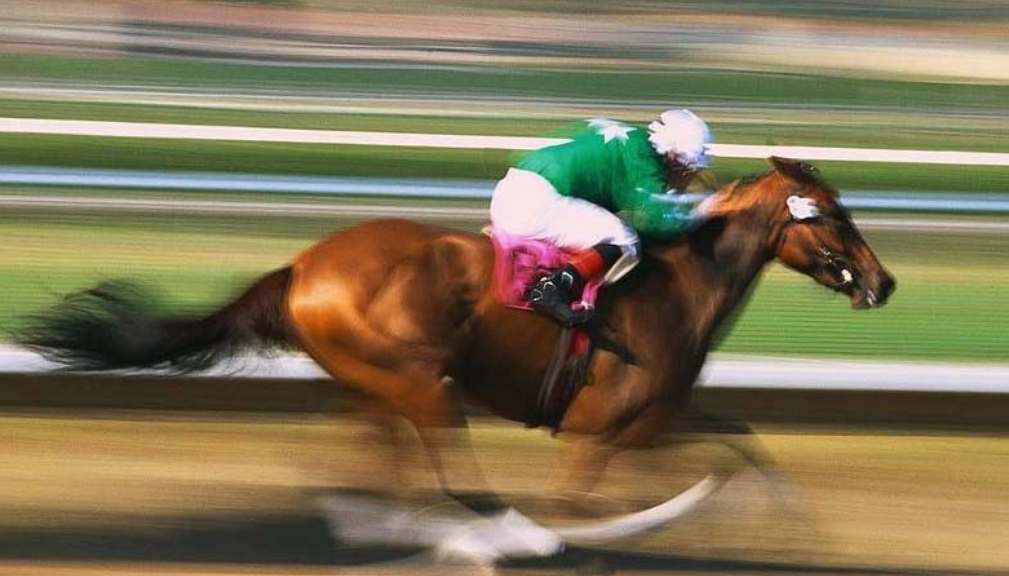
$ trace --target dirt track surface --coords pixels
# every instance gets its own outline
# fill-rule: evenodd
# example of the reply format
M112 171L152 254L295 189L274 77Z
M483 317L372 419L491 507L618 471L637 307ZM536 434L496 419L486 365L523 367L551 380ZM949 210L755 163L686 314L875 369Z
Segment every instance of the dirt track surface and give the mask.
M471 574L473 568L438 566L423 558L401 562L414 551L348 547L332 540L313 499L338 488L431 487L431 476L407 437L409 466L398 475L380 457L384 451L371 430L355 419L334 421L315 416L188 415L133 411L76 415L0 416L0 573L63 575L115 574ZM632 574L992 574L1009 570L1009 439L999 435L878 433L846 429L783 428L767 425L760 432L765 443L794 482L800 514L787 516L757 474L743 473L692 515L656 535L598 550L575 550L562 559L505 566L503 573L557 574L611 570ZM527 431L496 420L480 420L472 431L480 460L496 488L529 505L543 491L562 443L540 431ZM722 447L701 444L621 457L599 490L615 502L655 503L692 483L713 463L733 458Z

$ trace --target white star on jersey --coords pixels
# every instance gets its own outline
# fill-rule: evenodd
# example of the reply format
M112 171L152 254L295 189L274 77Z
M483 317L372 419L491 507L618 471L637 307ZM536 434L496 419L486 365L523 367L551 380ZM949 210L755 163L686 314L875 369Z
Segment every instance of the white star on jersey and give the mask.
M634 130L634 128L613 120L602 118L588 120L588 125L604 138L604 143L608 143L615 138L623 143L628 140L628 133Z

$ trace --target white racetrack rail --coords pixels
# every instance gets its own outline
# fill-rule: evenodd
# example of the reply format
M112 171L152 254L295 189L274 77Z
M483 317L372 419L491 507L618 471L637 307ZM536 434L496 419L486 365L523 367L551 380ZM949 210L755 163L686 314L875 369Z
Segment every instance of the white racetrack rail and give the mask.
M707 363L699 381L701 387L724 388L907 391L996 393L1009 393L1009 364L981 364L840 359L784 358L715 354ZM286 354L269 357L250 356L233 359L205 372L189 376L195 378L220 376L290 379L310 379L327 378L326 374L309 357L298 354ZM38 373L53 369L55 365L28 351L7 345L0 345L0 373Z
M319 130L155 123L10 118L0 118L0 133L26 133L108 137L306 143L320 144L475 149L530 150L565 142L565 139L526 137ZM740 145L734 144L714 144L710 151L716 157L760 159L774 155L815 160L992 166L1009 166L1009 153L953 151L842 148L832 147Z

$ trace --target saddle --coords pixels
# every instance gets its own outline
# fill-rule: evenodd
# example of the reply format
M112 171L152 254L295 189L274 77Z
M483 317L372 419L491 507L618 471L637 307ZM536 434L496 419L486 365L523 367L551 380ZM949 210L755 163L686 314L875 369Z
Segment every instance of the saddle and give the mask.
M533 311L527 300L528 289L542 277L565 265L573 254L545 241L514 236L491 228L485 230L492 240L495 256L493 288L497 300L506 307L528 311ZM544 425L557 429L570 403L585 381L594 346L589 330L584 325L571 328L563 327L540 386L536 418L527 423L531 427ZM602 281L596 280L586 285L579 301L572 304L573 309L593 309Z

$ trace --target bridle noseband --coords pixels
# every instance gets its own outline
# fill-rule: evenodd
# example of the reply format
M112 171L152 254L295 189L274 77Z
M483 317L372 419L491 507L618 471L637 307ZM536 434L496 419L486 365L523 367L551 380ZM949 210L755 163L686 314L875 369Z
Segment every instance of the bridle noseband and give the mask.
M852 271L854 267L845 259L835 254L826 244L814 228L812 232L818 243L818 252L823 261L843 280L827 285L832 289L839 291L856 283L856 273ZM788 229L794 225L803 225L823 222L823 220L830 217L815 211L810 216L798 217L789 202L789 220L782 225L781 233L776 253L780 253L785 241Z

